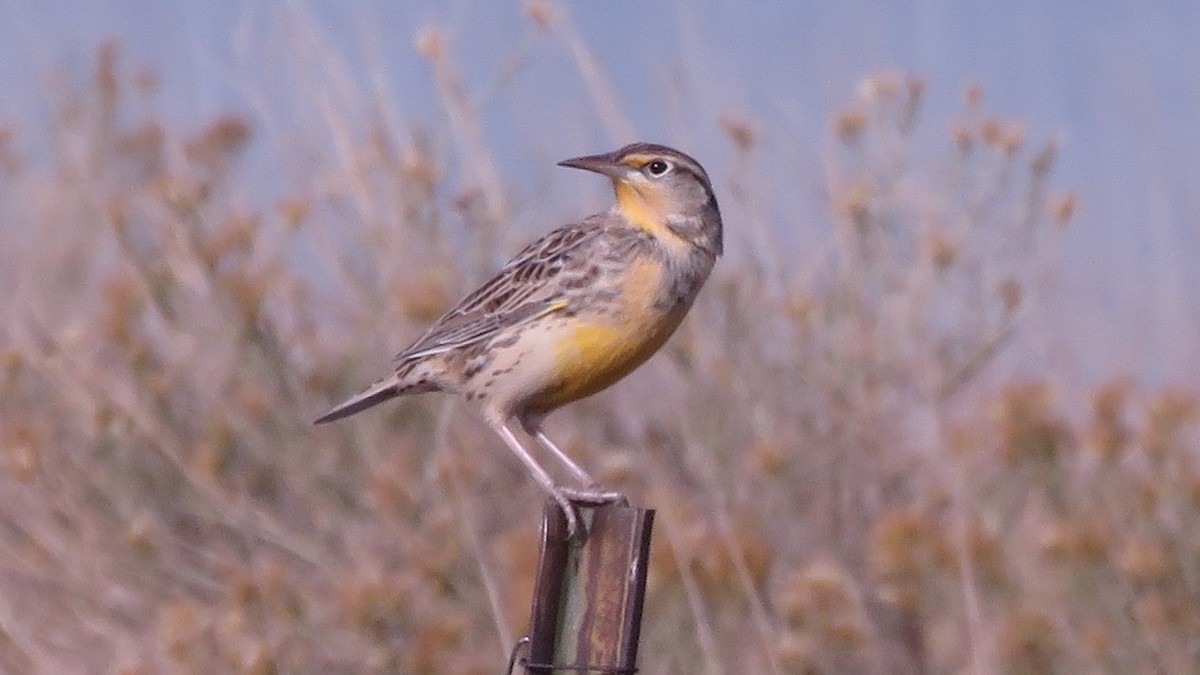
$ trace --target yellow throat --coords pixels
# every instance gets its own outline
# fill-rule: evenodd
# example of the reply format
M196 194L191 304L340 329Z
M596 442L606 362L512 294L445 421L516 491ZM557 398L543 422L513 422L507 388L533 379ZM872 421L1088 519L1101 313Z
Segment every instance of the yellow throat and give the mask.
M624 180L614 180L614 190L616 197L618 211L632 224L639 229L671 245L684 243L677 234L671 231L666 225L669 208L667 201L659 190L653 188L641 189Z

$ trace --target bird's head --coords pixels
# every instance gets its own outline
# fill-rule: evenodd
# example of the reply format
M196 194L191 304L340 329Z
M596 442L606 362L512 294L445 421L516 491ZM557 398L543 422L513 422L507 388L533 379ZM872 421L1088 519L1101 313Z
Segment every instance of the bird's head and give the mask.
M607 176L612 180L617 200L616 210L635 226L657 236L675 236L720 255L722 246L722 227L717 201L707 174L701 165L687 154L666 146L648 143L634 143L609 153L579 157L562 161L559 165L591 171Z

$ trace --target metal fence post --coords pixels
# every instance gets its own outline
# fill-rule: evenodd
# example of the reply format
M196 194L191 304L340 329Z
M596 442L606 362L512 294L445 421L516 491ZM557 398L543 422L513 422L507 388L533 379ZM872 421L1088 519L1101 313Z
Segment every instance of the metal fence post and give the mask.
M528 675L554 675L564 673L635 673L654 511L613 504L578 507L580 522L586 526L587 537L568 541L565 517L552 499L544 507L541 550L533 601L528 655L522 662Z

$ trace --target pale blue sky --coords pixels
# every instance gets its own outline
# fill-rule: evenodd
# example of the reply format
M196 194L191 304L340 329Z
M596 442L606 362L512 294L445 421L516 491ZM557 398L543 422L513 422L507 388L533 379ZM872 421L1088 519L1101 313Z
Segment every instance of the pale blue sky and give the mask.
M721 111L747 115L762 123L775 150L759 156L779 182L766 192L796 194L776 205L815 221L820 218L820 161L830 113L851 100L860 77L881 68L911 71L928 79L930 126L935 130L957 110L965 84L978 81L987 88L990 111L1029 121L1031 139L1057 134L1064 142L1057 184L1078 191L1083 206L1066 240L1064 273L1054 299L1059 332L1086 379L1124 368L1153 382L1200 375L1200 222L1200 130L1200 2L1023 1L989 2L955 0L900 2L657 2L610 0L568 3L576 27L605 68L638 135L649 140L680 141L710 165L728 160L728 143L717 134L716 117ZM444 26L473 93L483 94L514 55L525 54L526 64L483 112L488 141L505 153L505 178L530 169L539 180L551 175L553 160L610 145L598 120L586 112L587 98L564 49L539 38L518 3L490 1L219 3L126 1L31 2L0 0L0 117L33 134L45 111L43 75L58 66L85 73L95 45L106 36L122 39L128 63L150 65L162 73L161 111L190 126L230 109L257 115L252 98L265 101L273 120L256 120L274 131L255 155L260 179L272 178L272 147L311 121L291 108L302 87L297 73L317 68L288 46L286 36L309 29L342 58L350 83L366 89L380 73L408 119L434 119L439 108L427 68L412 46L421 26ZM683 73L683 110L669 109L662 94ZM817 233L829 223L812 222L808 231Z

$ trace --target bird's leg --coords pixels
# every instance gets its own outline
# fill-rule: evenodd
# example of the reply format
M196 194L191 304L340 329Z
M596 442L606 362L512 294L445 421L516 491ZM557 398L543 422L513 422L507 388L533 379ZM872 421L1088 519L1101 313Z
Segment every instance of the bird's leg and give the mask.
M580 489L570 488L560 488L564 493L574 501L591 504L601 504L615 502L627 503L627 498L619 492L604 491L596 480L589 475L584 469L549 439L542 428L540 419L530 419L521 421L526 431L532 436L545 448L561 461L584 487Z
M567 520L568 530L568 538L574 538L577 533L581 534L577 514L571 502L575 497L572 491L566 490L557 485L545 470L523 446L504 420L492 423L493 428L509 447L519 458L533 477L545 491L549 493L562 510Z

